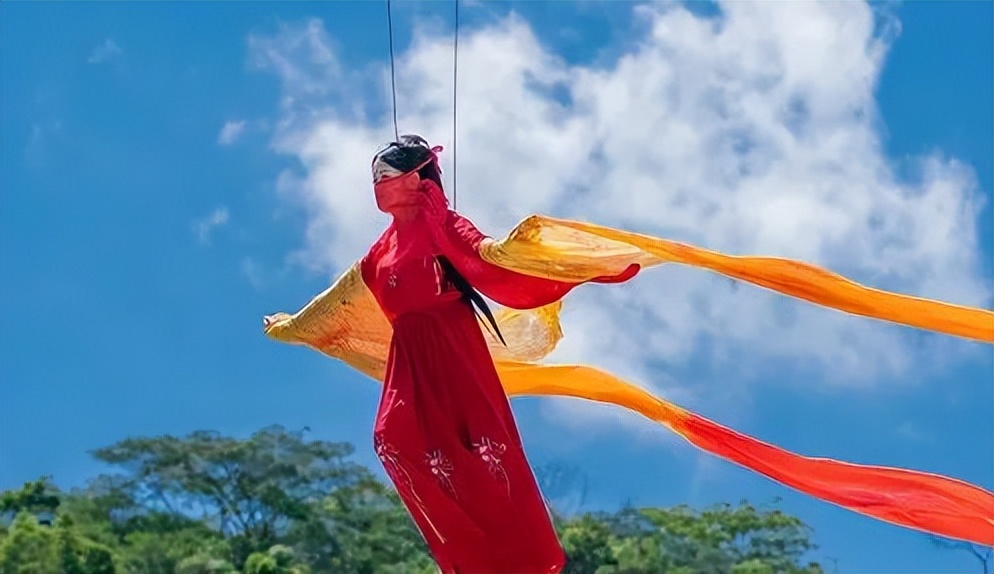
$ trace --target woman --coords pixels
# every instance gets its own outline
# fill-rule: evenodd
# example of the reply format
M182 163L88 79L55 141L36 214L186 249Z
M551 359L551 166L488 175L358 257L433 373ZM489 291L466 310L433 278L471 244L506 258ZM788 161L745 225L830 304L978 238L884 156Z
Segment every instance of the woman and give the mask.
M523 449L508 402L471 304L476 303L488 318L497 338L501 333L484 300L471 285L479 286L488 297L508 307L531 308L550 303L564 295L573 285L515 274L482 264L475 255L484 237L468 220L447 209L436 152L419 136L406 136L375 156L372 167L377 207L394 218L360 263L361 275L393 327L382 396L375 423L374 446L388 474L417 523L443 572L550 573L561 571L565 558Z
M384 384L374 431L375 449L443 572L561 572L565 559L523 450L506 395L571 396L619 405L661 423L700 448L818 498L891 523L982 544L994 544L994 495L979 487L935 474L801 456L738 433L588 366L537 364L560 340L557 301L583 282L624 282L645 267L671 262L696 266L843 311L986 342L994 342L993 312L879 291L798 261L758 257L735 257L661 239L583 223L532 216L499 243L486 238L466 219L446 207L436 152L419 136L405 136L378 154L371 163L377 207L394 218L366 255L331 287L294 315L279 313L265 318L266 335L286 342L304 344L343 361ZM506 307L531 311L500 311L495 319L476 290ZM474 302L486 316L492 335L489 344L471 307Z

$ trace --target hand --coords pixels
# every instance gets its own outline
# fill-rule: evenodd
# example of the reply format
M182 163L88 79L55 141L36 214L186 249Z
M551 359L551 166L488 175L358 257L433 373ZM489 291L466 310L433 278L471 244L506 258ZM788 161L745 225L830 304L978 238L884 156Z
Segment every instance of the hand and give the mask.
M268 332L278 324L284 322L291 317L286 313L280 312L275 314L264 316L263 321L264 331Z
M448 215L448 204L447 199L437 184L429 180L422 180L420 187L420 192L419 199L426 222L433 236L443 231L443 227Z

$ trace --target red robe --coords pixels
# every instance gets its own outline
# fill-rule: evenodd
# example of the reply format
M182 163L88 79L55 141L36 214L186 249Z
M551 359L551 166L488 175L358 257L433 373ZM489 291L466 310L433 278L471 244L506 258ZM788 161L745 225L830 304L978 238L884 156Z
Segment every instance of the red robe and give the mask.
M376 418L374 437L375 450L443 572L490 573L559 573L566 561L547 509L525 455L509 404L475 315L460 293L445 281L434 256L442 251L474 287L496 302L513 308L532 308L556 301L577 285L527 276L486 263L476 253L483 236L468 220L451 211L445 223L445 246L434 248L423 222L413 222L401 237L396 226L391 224L361 262L362 277L393 326L393 333L381 401ZM623 276L602 281L624 280L635 274L636 266Z

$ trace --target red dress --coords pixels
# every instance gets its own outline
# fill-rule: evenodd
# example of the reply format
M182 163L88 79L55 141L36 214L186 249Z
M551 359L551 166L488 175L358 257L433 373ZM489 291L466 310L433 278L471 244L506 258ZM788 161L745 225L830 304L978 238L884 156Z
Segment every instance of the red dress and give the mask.
M566 560L526 457L507 399L473 310L444 279L425 225L417 222L401 230L391 224L362 261L362 277L394 327L381 402L376 419L374 441L376 452L426 541L441 570L447 573L558 573ZM448 243L442 250L473 286L498 303L518 308L530 308L555 301L576 285L528 277L495 267L481 260L475 250L484 237L468 220L450 211L444 226Z

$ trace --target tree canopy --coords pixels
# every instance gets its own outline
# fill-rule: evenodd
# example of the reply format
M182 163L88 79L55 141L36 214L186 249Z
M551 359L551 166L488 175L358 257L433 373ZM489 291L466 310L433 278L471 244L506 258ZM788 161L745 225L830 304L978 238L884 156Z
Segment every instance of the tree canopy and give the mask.
M91 453L114 470L91 479L86 487L63 492L47 476L0 494L0 574L313 574L329 572L364 574L428 574L436 571L426 547L395 491L368 469L350 460L354 449L350 444L307 439L303 433L270 426L243 440L203 431L180 437L129 438ZM801 521L778 510L762 510L745 502L697 510L684 506L672 508L624 508L614 512L556 514L556 526L569 556L569 574L813 574L823 572L818 564L803 562L812 545L809 530Z

